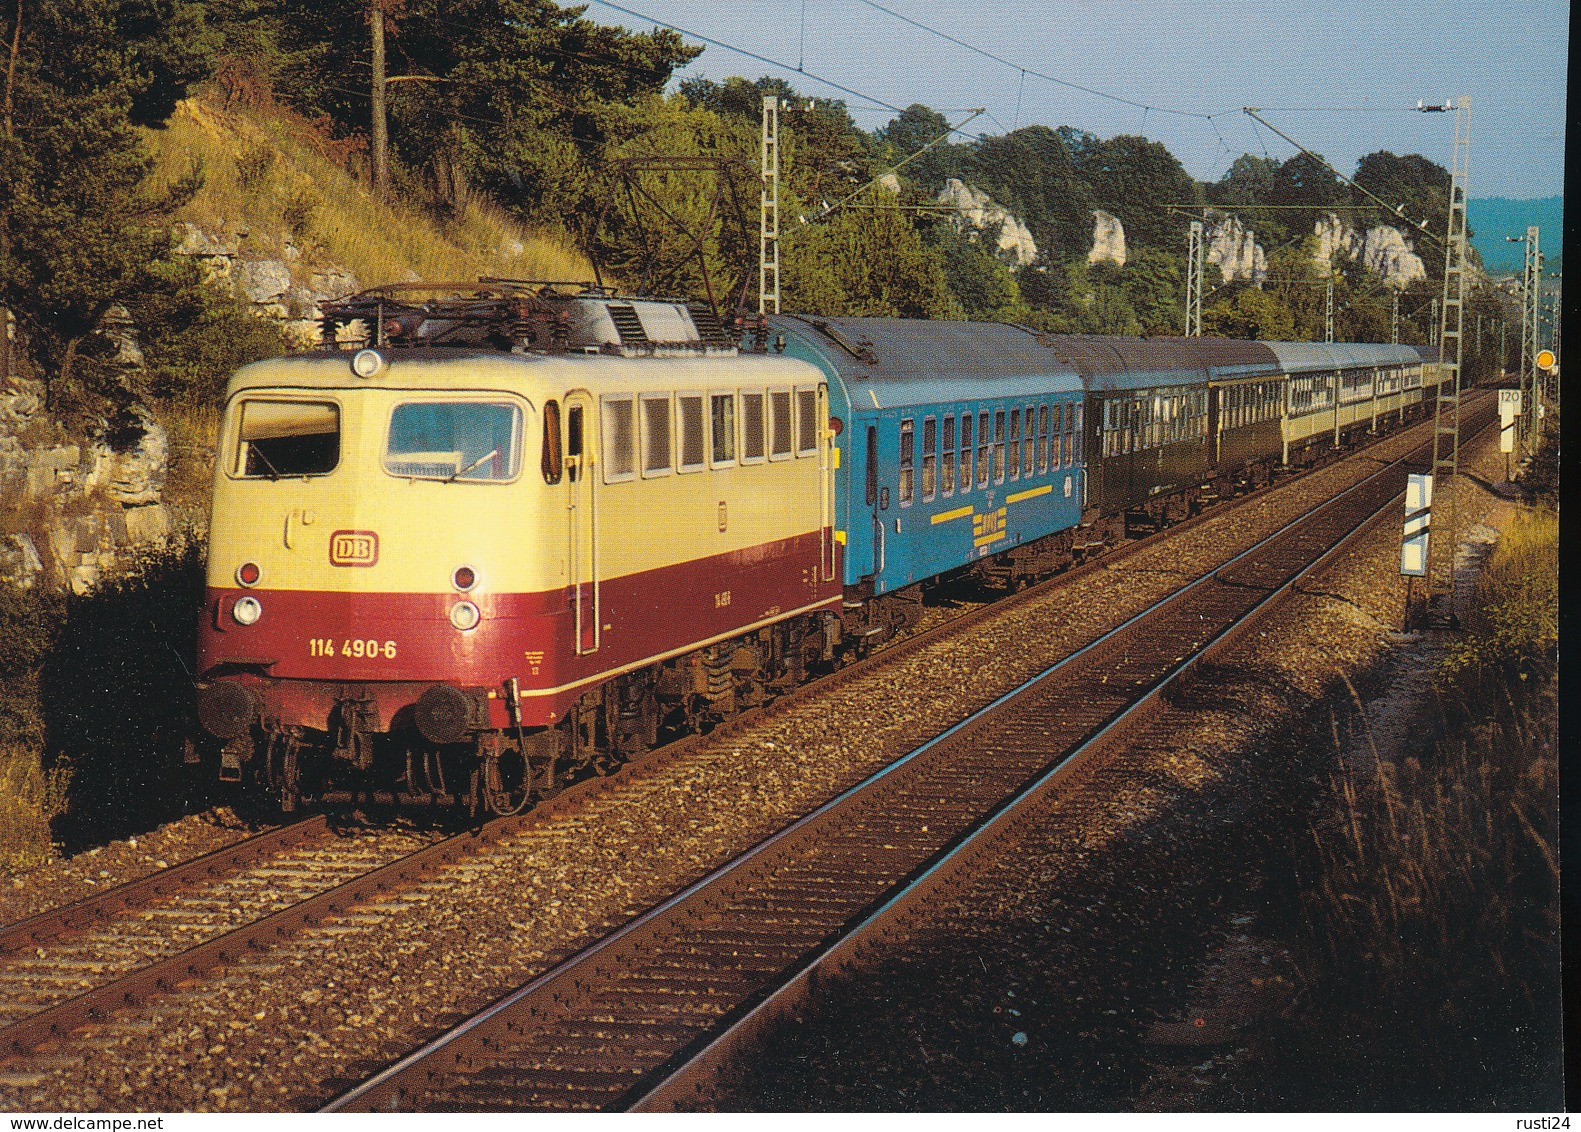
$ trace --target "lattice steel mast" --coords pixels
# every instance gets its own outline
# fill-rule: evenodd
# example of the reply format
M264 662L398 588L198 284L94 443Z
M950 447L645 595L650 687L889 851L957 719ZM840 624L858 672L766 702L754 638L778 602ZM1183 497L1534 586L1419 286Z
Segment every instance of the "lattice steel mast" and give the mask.
M759 313L780 313L779 182L779 131L778 120L779 100L777 96L765 96L762 101L762 132L759 169L762 186L760 197L760 212Z
M1454 560L1458 537L1458 512L1454 487L1458 472L1463 314L1468 253L1466 212L1471 105L1469 96L1458 97L1445 248L1444 287L1438 338L1440 352L1438 397L1435 408L1432 468L1436 497L1444 502L1429 543L1428 588L1429 609L1435 597L1442 593L1448 622L1453 626L1458 623L1454 607ZM1433 558L1438 558L1438 570L1433 569Z

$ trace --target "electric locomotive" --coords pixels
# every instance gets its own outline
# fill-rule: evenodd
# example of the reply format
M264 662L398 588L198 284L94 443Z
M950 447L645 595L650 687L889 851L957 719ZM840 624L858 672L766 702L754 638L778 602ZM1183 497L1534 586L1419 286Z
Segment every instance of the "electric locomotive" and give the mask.
M198 647L200 742L192 755L216 757L221 778L264 782L286 803L332 791L513 810L576 771L650 746L665 727L698 726L800 681L808 668L832 659L842 595L834 538L832 446L823 373L791 357L740 351L704 306L622 298L606 291L495 284L427 300L410 288L385 288L329 307L323 350L251 364L230 380L217 455L205 609ZM333 348L348 329L362 350Z

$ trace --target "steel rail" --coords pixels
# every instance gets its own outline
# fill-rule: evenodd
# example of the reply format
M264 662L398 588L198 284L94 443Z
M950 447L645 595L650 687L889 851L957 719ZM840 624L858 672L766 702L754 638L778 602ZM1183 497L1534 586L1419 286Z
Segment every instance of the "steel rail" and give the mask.
M0 962L107 922L116 915L130 910L139 910L196 885L235 875L263 860L300 845L328 830L328 817L318 814L244 839L147 876L92 895L74 903L40 913L0 928Z
M703 742L723 739L827 691L840 682L893 663L938 640L1093 571L1102 569L1209 519L1224 515L1264 494L1260 490L1210 507L1199 515L1121 546L1009 597L902 640L819 681L794 689L765 705L734 716L707 734L687 737L630 762L611 776L592 778L573 785L527 813L492 820L471 831L424 848L368 874L23 1019L0 1030L0 1057L21 1055L80 1026L105 1021L117 1011L134 1008L207 971L268 949L301 929L403 885L407 887L445 865L526 828L570 813L596 796L622 788L630 778L686 754ZM327 818L316 815L71 905L18 922L0 931L0 958L103 922L118 911L144 906L192 883L237 871L269 851L305 840L324 830ZM1229 565L1227 561L1194 581L1193 587ZM1067 660L1084 655L1112 633L1084 647Z
M723 910L724 898L710 895L735 878L768 869L771 853L836 813L856 806L880 784L941 744L981 725L1057 672L1099 656L1125 633L1234 569L1264 549L1312 521L1312 515L1335 511L1349 498L1398 471L1418 454L1414 450L1205 574L976 713L672 897L332 1101L325 1111L374 1111L398 1109L443 1081L451 1070L479 1069L531 1030L557 1017L576 996L626 968L628 959L653 950L660 926L688 911ZM1084 764L1101 745L1091 736L1035 781L1046 791L1050 782L1069 779L1071 766ZM637 1085L629 1095L630 1102L641 1107L663 1107L687 1091L685 1083L673 1087ZM1101 725L1104 734L1130 733L1143 712L1132 704ZM825 962L816 950L790 966L791 976L809 984ZM922 877L942 874L943 860L956 860L977 837L969 833L958 836L944 859L928 866ZM1319 565L1307 564L1255 603L1258 609L1285 592ZM1376 502L1338 538L1341 545L1382 514ZM718 1050L698 1064L715 1065L744 1038L720 1036ZM1194 669L1202 653L1169 668L1163 679L1173 683ZM746 1021L761 994L754 993L725 1011ZM669 1075L691 1060L693 1053L672 1053L660 1075ZM993 822L1013 804L1007 799L990 808L986 820ZM1158 703L1163 684L1152 682L1142 702ZM1233 624L1218 631L1204 647L1233 638ZM1339 548L1324 550L1319 563L1329 561ZM688 1050L696 1042L679 1041Z

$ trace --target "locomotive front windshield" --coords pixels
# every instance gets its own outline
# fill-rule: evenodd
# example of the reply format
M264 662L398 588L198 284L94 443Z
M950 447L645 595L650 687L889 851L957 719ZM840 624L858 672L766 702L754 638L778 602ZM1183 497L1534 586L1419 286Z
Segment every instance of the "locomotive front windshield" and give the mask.
M231 474L247 478L277 478L328 474L338 466L340 450L340 419L338 406L332 403L252 398L239 405L237 460Z
M421 401L399 404L392 414L383 465L390 474L406 478L478 482L511 480L517 475L522 413L516 405L502 403Z

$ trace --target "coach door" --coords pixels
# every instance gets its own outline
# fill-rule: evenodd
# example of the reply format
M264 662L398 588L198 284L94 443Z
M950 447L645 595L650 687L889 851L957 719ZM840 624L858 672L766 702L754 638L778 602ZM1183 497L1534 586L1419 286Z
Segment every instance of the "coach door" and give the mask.
M598 649L600 641L600 602L596 529L596 416L592 399L587 393L571 393L566 398L566 475L570 485L569 520L569 567L578 654L592 653Z
M816 392L819 434L822 438L819 448L820 482L820 572L822 581L829 582L835 579L835 557L833 533L835 509L834 504L834 480L832 463L835 452L834 431L828 427L830 416L826 385L820 384Z

